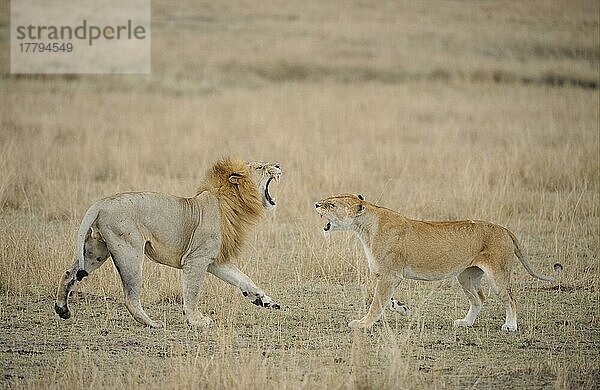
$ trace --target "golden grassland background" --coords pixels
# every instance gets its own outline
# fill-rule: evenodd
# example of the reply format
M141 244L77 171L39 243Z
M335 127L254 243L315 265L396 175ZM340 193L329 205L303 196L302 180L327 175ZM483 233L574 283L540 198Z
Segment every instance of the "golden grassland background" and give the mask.
M0 64L5 72L0 79L0 376L1 387L288 388L595 387L600 384L599 214L599 5L598 1L472 2L453 1L395 2L157 2L152 3L152 74L146 75L17 76L8 74L8 57ZM191 196L212 161L226 155L281 162L284 172L281 183L272 187L279 206L260 223L238 265L286 309L274 312L253 307L233 287L208 277L200 305L216 322L207 333L187 329L181 311L179 271L145 262L142 302L150 316L167 324L164 330L151 330L138 325L126 311L115 268L109 262L85 281L72 300L73 318L63 322L52 311L57 278L72 261L75 232L87 207L97 199L121 191L144 190ZM514 276L520 331L514 335L500 332L505 309L486 288L488 300L473 329L452 329L452 321L463 316L469 304L456 282L404 282L395 296L413 307L412 318L387 315L372 331L352 332L345 325L366 311L364 286L369 276L362 250L350 234L338 234L325 241L313 202L339 192L354 192L417 219L485 219L507 226L519 237L536 268L548 274L556 260L566 267L558 286L532 280L520 266ZM0 49L8 51L8 2L0 3Z

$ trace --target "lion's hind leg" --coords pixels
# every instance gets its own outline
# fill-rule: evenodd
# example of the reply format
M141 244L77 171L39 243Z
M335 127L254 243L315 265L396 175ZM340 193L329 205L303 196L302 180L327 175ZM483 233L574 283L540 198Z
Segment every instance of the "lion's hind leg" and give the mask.
M89 235L86 239L84 247L84 269L80 269L79 261L76 259L70 269L66 270L61 278L58 289L55 304L55 311L62 319L69 319L71 314L68 305L69 296L74 289L77 283L97 269L107 260L110 255L105 242L100 238L94 238Z
M71 268L65 271L59 282L54 308L55 312L63 319L67 319L70 318L71 314L68 303L69 298L78 281L76 275L79 269L79 261L75 260Z
M107 246L104 240L101 238L89 236L85 241L84 250L84 269L78 271L79 276L77 276L78 279L87 276L100 267L110 256Z
M154 321L146 314L141 305L140 299L142 283L142 272L144 255L143 248L143 244L136 245L125 242L120 242L109 249L115 266L120 276L125 297L125 304L128 310L135 320L150 327L157 328L161 327L160 323Z
M484 273L479 267L469 267L459 274L457 278L464 292L468 297L470 304L469 311L463 319L458 319L454 321L454 327L468 327L472 326L477 316L481 310L484 298L480 285L481 279Z

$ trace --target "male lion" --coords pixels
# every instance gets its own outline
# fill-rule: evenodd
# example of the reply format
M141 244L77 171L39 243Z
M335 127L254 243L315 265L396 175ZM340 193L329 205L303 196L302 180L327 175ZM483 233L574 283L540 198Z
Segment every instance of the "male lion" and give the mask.
M328 221L324 229L325 234L334 231L354 231L363 245L370 271L375 275L376 283L373 300L367 314L361 320L353 320L348 325L352 327L369 327L380 319L385 306L398 310L392 297L402 278L430 281L456 277L471 303L465 318L454 321L454 327L471 327L481 309L484 297L480 287L481 278L485 273L493 290L506 303L506 318L501 330L508 331L517 331L516 303L512 297L510 284L511 270L516 255L530 275L541 280L554 281L563 268L559 263L554 265L555 277L544 276L534 270L523 253L515 236L506 228L485 221L466 221L432 222L411 220L394 211L368 202L360 195L339 195L324 199L315 204L317 212Z
M181 269L184 314L190 326L206 326L213 322L210 318L202 315L196 308L202 283L207 271L238 288L254 304L262 307L279 308L254 282L229 261L239 253L251 227L257 223L264 209L271 210L276 205L269 192L269 185L273 179L279 180L281 173L280 164L272 163L245 162L233 159L224 159L214 164L193 198L186 198L151 192L125 193L117 194L101 200L91 206L83 218L77 237L76 249L77 259L61 279L54 310L63 319L69 318L68 298L76 283L99 267L111 256L121 279L127 308L137 321L151 327L162 326L148 317L140 303L143 255L158 263Z

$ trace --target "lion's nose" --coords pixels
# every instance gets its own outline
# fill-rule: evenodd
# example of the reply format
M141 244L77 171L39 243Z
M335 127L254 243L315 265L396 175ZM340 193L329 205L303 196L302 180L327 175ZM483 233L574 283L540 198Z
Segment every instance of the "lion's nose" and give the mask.
M315 203L315 208L319 208L321 206L320 203L316 202L318 203Z

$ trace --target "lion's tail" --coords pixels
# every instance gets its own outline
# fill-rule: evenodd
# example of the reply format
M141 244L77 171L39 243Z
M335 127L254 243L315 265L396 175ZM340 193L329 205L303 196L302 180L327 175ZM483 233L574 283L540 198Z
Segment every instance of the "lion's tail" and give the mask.
M80 225L77 236L76 245L76 251L78 262L79 268L77 272L77 279L80 280L88 274L84 269L85 265L84 255L85 249L85 242L91 228L98 216L99 211L99 207L94 203L87 211Z
M524 267L530 275L538 279L546 281L553 282L557 280L563 270L563 266L559 263L555 263L553 267L554 269L554 276L548 276L541 274L534 269L529 262L528 258L521 249L518 241L514 234L507 229L506 230L510 236L513 242L514 246L514 252Z

